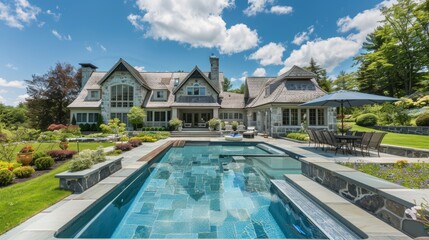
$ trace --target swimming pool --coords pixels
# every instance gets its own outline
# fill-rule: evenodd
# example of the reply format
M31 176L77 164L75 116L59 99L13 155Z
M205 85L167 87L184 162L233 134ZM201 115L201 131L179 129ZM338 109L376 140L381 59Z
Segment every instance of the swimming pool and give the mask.
M282 151L267 145L254 144L190 143L181 148L173 147L136 172L122 184L73 221L58 232L57 237L66 238L74 237L81 238L310 238L327 239L326 235L296 207L290 202L283 201L271 188L270 179L276 178L281 179L281 174L300 172L300 162Z

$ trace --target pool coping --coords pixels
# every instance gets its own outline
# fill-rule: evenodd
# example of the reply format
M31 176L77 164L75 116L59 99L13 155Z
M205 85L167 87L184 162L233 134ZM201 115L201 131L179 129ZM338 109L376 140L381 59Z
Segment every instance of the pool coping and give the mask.
M23 239L60 239L53 236L59 229L76 217L88 207L95 202L102 196L110 191L116 186L130 175L148 163L144 161L136 161L139 159L134 159L123 166L123 168L117 172L103 180L99 183L81 194L73 194L36 215L20 225L0 236L0 239L14 239L18 240ZM167 145L170 139L157 141L155 149L162 145ZM224 142L217 139L213 140L204 140L200 141L190 140L194 142ZM290 152L277 144L267 143L268 144L274 147ZM152 150L142 155L144 156L148 155L154 151ZM267 142L257 141L248 141L251 142L260 142L265 143ZM307 156L305 161L311 161ZM135 149L135 151L142 148L140 147ZM303 162L303 158L299 159ZM302 156L298 153L296 154Z

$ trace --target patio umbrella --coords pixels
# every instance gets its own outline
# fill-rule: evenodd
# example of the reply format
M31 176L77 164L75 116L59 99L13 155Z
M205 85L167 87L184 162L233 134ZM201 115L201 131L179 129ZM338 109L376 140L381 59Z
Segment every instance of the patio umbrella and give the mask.
M357 92L351 91L342 90L330 93L324 96L317 98L305 103L299 106L320 106L341 107L341 116L343 116L343 107L362 106L362 105L378 103L398 101L399 99L395 98L377 95ZM341 117L342 121L342 129L344 129L343 117Z

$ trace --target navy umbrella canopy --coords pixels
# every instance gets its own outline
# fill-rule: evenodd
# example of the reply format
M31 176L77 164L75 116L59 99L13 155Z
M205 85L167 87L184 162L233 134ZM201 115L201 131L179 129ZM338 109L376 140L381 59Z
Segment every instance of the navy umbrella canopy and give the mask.
M343 107L362 106L362 105L378 103L398 101L399 99L395 98L377 95L357 92L351 91L342 90L330 93L324 96L317 98L305 103L299 106L324 106L337 107L341 107L341 114L343 114ZM343 130L343 122L343 117L342 120L342 128Z

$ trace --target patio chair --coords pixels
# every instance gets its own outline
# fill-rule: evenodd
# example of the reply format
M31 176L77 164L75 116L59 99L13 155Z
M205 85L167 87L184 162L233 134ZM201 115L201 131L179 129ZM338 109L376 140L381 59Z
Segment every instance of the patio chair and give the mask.
M244 125L238 125L237 127L237 131L241 133L245 132L246 130Z
M335 155L336 155L338 150L341 149L342 149L344 155L345 152L343 146L346 147L347 147L347 143L340 141L335 138L335 136L334 132L330 131L324 131L323 133L325 137L328 142L328 144L334 148L335 148Z
M310 142L309 140L309 145L307 146L311 146L311 142L312 143L314 144L314 148L315 146L316 148L317 140L313 132L313 130L309 129L306 130L306 131L309 136Z
M324 151L325 147L324 145L328 143L327 142L324 136L322 131L318 130L314 130L315 135L319 144L319 145Z
M374 132L372 135L372 136L369 143L366 147L366 148L368 155L370 155L369 150L370 149L376 149L377 151L378 157L380 157L379 152L379 147L384 137L387 133L381 132Z
M256 134L257 134L258 131L257 130L255 126L248 126L247 129L247 131L253 131L255 135Z
M357 147L360 147L361 149L362 156L364 156L364 151L362 150L366 149L367 150L371 139L374 132L364 132L362 136L362 137L361 141L357 142L356 143ZM369 152L368 153L369 155Z

